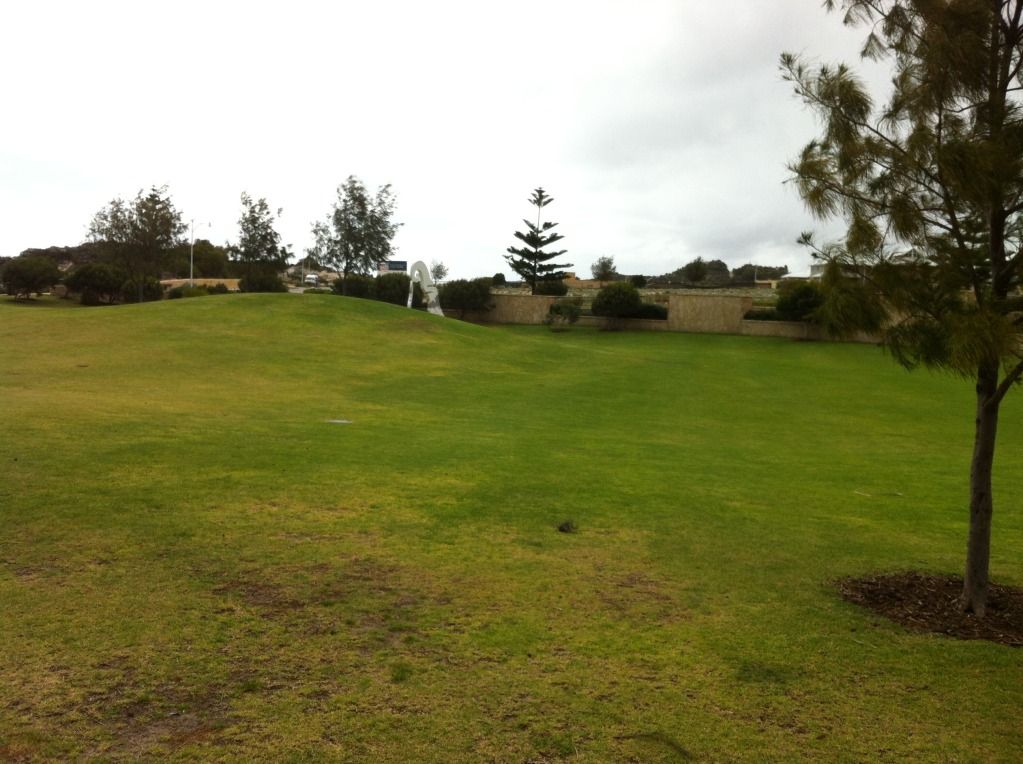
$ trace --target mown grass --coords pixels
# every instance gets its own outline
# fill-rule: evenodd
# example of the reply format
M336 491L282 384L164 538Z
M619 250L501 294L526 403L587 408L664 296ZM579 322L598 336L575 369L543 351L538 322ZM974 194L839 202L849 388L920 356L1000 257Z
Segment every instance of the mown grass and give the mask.
M230 295L144 305L69 311L0 306L0 389L6 427L0 449L0 759L367 761L904 761L1015 761L1023 744L1023 660L1012 648L911 633L840 601L830 582L840 576L900 568L957 573L963 559L971 416L970 385L924 373L906 374L872 348L730 337L480 327L380 304L320 295ZM1013 489L1020 484L1021 401L1008 399L1000 433L993 574L998 581L1022 585L1023 521ZM570 517L578 532L557 532Z

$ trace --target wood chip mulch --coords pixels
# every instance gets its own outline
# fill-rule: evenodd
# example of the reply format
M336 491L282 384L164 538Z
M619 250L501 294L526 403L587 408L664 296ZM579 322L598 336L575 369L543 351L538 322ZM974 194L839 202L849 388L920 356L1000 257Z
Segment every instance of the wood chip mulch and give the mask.
M962 612L959 603L963 585L962 577L932 575L918 572L899 572L866 577L842 579L836 582L843 599L867 608L914 631L935 633L965 640L986 640L1013 647L1023 647L1023 588L990 584L985 617L980 620L972 614Z

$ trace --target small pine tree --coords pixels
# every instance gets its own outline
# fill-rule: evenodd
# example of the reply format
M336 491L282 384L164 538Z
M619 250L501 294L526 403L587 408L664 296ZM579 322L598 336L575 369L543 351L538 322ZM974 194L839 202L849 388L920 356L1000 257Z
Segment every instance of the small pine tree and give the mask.
M513 235L524 243L524 247L509 247L505 258L513 270L522 277L523 281L529 284L532 294L536 294L538 283L544 281L561 281L567 274L559 269L572 267L571 264L556 264L547 262L564 254L567 250L545 253L544 248L550 246L563 238L562 234L550 232L558 223L550 222L541 222L542 209L552 202L553 198L548 196L542 188L535 189L529 203L537 207L537 220L535 224L529 220L523 219L528 229L525 233L517 231Z

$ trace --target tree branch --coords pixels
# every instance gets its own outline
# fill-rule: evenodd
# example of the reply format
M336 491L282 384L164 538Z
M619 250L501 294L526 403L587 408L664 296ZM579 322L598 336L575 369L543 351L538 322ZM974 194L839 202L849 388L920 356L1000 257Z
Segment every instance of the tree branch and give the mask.
M1023 360L1008 372L996 390L994 395L989 400L987 405L998 406L1011 387L1023 377Z

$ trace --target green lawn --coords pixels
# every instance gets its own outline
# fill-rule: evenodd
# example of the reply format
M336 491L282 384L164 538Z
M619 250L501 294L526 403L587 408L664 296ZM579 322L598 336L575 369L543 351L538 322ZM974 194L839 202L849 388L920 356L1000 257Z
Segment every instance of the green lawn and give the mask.
M323 295L228 295L123 307L65 310L0 302L0 392L5 424L0 453L0 759L359 761L1018 761L1023 747L1023 653L1004 646L909 633L838 599L830 582L839 576L905 568L957 573L963 565L972 400L968 383L900 369L873 347L731 337L479 327L382 304ZM1023 515L1011 490L1023 477L1023 394L1006 401L997 456L993 578L1023 585ZM579 527L574 535L555 530L567 518Z

